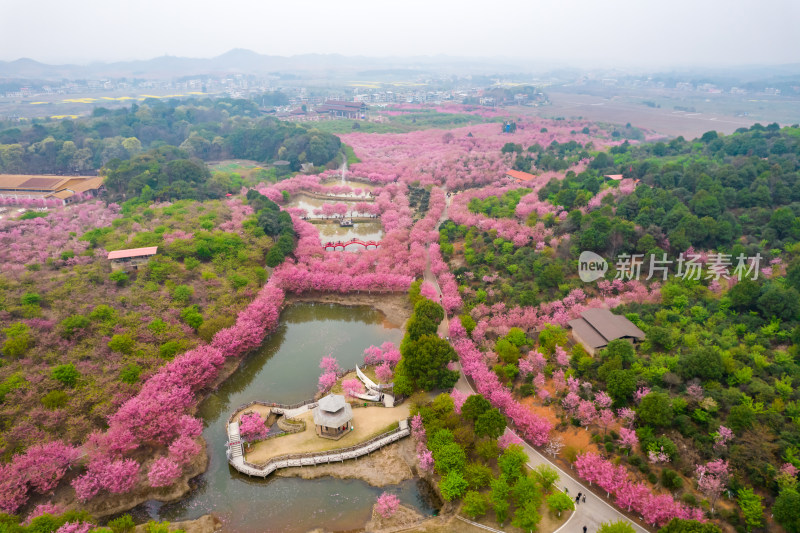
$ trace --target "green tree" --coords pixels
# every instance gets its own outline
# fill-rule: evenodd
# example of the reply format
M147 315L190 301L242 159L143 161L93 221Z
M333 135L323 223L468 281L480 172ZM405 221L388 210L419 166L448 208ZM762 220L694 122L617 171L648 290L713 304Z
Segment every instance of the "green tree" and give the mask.
M488 500L484 495L476 491L472 490L465 493L462 510L465 514L473 519L473 520L480 516L483 516L488 511Z
M566 494L560 491L556 491L547 498L546 502L551 512L556 513L560 517L562 512L568 510L574 510L574 502L572 498Z
M541 464L536 466L532 472L544 492L550 492L555 484L559 479L559 473L553 468L545 464Z
M466 465L466 454L463 448L455 442L450 442L440 447L433 452L434 459L437 472L444 475L452 471L456 471L463 472Z
M637 381L636 373L631 370L614 370L608 373L607 384L607 391L612 398L617 402L621 403L631 399L636 389Z
M498 439L503 433L506 426L506 419L499 410L495 408L491 408L480 415L475 422L475 433L477 437L487 436L492 439Z
M777 522L781 524L788 533L800 533L800 493L793 488L786 488L781 491L772 508L772 511Z
M538 512L539 502L530 501L523 506L516 509L512 521L513 526L529 531L536 531L540 522L542 517Z
M682 354L680 360L679 371L682 377L686 379L699 378L705 380L719 380L724 376L725 368L720 353L712 347L702 347Z
M492 504L498 523L502 525L508 517L510 487L505 478L501 476L491 482L491 498Z
M203 318L198 309L194 304L193 306L186 307L181 311L180 315L183 320L191 327L196 330L201 326L203 322Z
M126 334L115 334L108 343L108 347L113 351L124 354L131 354L135 345L135 341L130 334L124 333Z
M109 275L109 279L113 282L120 286L124 286L128 283L129 279L128 275L124 272L120 270L116 270Z
M122 516L108 522L108 527L115 533L129 533L133 531L136 525L134 521L130 515L126 514Z
M489 485L492 478L492 471L490 467L484 464L477 462L469 462L464 469L464 476L471 490L478 490Z
M402 376L408 381L397 392L408 394L419 389L428 391L438 388L444 389L452 387L458 379L458 372L446 369L448 362L457 360L457 355L449 342L434 335L422 335L418 340L401 343L401 351L402 357L396 368L396 376ZM397 379L394 387L397 389Z
M123 368L120 373L120 380L125 383L132 384L136 383L139 379L142 369L138 364L134 363L130 363Z
M757 305L762 315L767 318L772 317L777 317L784 321L793 321L797 319L800 312L800 293L793 287L785 288L775 283L770 283L757 301Z
M511 484L524 475L524 471L528 458L521 445L516 444L512 444L505 449L498 459L498 465L501 472L501 476Z
M674 413L670 399L666 393L652 392L644 397L641 401L637 410L639 418L645 423L660 427L666 427L670 425L673 419Z
M66 338L71 338L80 331L89 327L91 323L89 319L82 315L72 315L61 321L60 325L61 335Z
M51 377L65 386L70 387L74 387L80 377L80 374L72 363L60 365L52 369L51 373Z
M761 496L755 494L752 488L742 488L737 491L737 502L744 516L748 531L761 526L763 522L763 508Z
M186 304L190 300L194 293L194 289L190 286L186 285L177 285L173 291L172 296L175 301L182 304Z
M30 293L28 292L23 295L20 300L23 305L38 305L41 303L42 299L40 295L36 293Z
M422 298L414 305L414 315L425 318L438 325L444 318L444 311L442 306L426 298Z
M492 405L486 398L479 394L475 394L468 397L462 406L461 413L462 417L471 421L476 421L480 415L489 410L492 409Z
M449 502L459 498L467 491L467 483L460 471L456 470L452 470L442 477L439 486L440 490L444 499Z
M32 341L29 325L19 322L2 329L2 331L6 338L2 346L2 354L9 357L22 357L27 351Z

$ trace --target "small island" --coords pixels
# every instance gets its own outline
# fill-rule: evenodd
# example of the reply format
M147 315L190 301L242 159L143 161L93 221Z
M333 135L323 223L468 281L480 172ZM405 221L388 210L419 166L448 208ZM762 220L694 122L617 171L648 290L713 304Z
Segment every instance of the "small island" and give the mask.
M308 400L292 405L255 401L240 407L232 414L227 423L227 456L229 464L238 471L251 476L265 477L278 469L299 466L311 466L360 457L409 435L409 404L396 405L391 384L376 384L357 366L354 372L345 372L339 381L346 384L350 381L345 378L354 373L363 384L365 393L358 392L345 385L345 394L331 393L317 400Z

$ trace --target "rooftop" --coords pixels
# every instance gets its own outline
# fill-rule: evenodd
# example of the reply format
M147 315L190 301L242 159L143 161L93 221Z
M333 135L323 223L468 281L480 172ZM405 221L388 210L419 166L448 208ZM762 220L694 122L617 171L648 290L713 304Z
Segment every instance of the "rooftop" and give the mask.
M585 310L578 319L573 320L568 323L586 344L594 348L605 346L610 341L622 338L632 338L640 340L645 338L645 333L624 316L616 315L605 309L596 308Z
M506 172L506 176L521 181L529 181L537 177L532 174L521 171L515 170L509 170Z
M154 246L152 247L146 247L142 248L128 249L113 251L108 253L107 259L110 260L155 255L157 252L158 247Z
M341 427L353 418L352 409L350 405L346 402L343 395L330 394L319 400L317 407L313 409L313 416L315 425L327 427Z

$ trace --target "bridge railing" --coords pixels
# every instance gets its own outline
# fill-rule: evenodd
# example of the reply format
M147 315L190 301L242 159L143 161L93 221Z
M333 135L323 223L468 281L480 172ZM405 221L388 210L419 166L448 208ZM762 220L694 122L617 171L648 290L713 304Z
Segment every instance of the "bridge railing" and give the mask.
M375 443L400 433L410 433L409 427L398 427L398 428L376 436L362 443L344 448L317 452L310 452L295 454L286 454L274 457L261 464L255 464L244 460L244 465L252 469L263 472L267 471L272 466L285 461L324 457L334 455L342 455L365 449ZM406 419L407 425L411 422Z
M226 424L230 424L237 415L242 411L254 405L260 405L266 407L276 407L280 409L287 410L296 409L303 406L316 403L313 398L289 405L271 402L267 402L256 400L250 402L239 406L229 417Z

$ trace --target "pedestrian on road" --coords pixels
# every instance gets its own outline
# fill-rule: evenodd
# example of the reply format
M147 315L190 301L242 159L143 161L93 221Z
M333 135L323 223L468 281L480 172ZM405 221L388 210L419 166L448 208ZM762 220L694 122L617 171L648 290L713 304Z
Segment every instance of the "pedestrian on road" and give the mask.
M587 526L583 526L583 533L587 533Z
M568 495L569 493L568 489L565 485L564 489L564 493Z
M586 498L584 494L582 498L582 503L586 503Z

